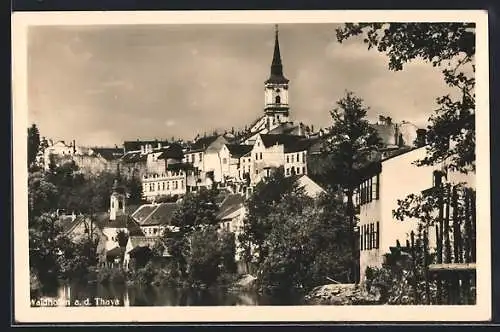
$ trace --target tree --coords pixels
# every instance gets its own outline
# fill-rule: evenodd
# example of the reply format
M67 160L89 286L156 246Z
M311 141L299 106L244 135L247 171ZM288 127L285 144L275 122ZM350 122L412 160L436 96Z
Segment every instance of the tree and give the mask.
M200 283L209 286L213 285L217 280L221 272L221 254L217 229L215 226L212 225L205 228L194 230L190 237L191 244L189 257L187 258L189 268L188 273L190 282L195 285Z
M37 155L39 150L40 144L40 136L39 131L36 125L32 123L32 126L28 128L28 167L32 166L35 163Z
M266 237L265 243L267 254L263 259L258 272L258 284L261 290L275 292L288 292L292 289L302 288L308 290L327 281L327 277L340 282L348 282L348 275L346 271L351 267L352 255L349 240L350 229L345 216L341 193L331 191L314 201L306 196L291 194L274 206L268 217L273 226ZM291 201L301 206L301 209L290 209Z
M337 29L337 38L340 43L354 36L363 35L363 40L369 49L375 48L389 57L389 69L397 71L403 70L405 64L416 59L422 59L436 67L441 68L444 80L447 85L456 90L458 97L448 95L437 98L438 107L429 119L427 139L427 156L419 161L419 165L431 165L445 161L450 169L466 173L475 170L475 74L475 25L470 23L363 23L361 24L346 24L341 28Z
M330 135L326 142L323 153L330 156L332 163L332 168L329 172L336 183L340 185L345 192L347 198L346 211L346 216L350 219L351 235L351 240L353 256L352 278L357 281L358 276L357 271L359 265L357 261L357 256L358 250L356 246L357 236L354 230L356 225L356 218L353 201L354 190L360 181L359 169L364 166L368 162L371 155L371 150L379 144L380 140L375 130L371 127L366 119L368 108L364 104L362 99L355 96L353 92L347 91L345 96L337 102L337 107L330 112L332 118L333 124L330 129Z
M191 250L193 243L191 237L194 232L199 232L208 227L216 226L218 222L216 216L218 209L216 202L217 190L202 189L197 193L190 193L185 195L179 207L174 213L172 219L172 225L178 229L174 230L167 229L162 235L159 241L166 244L169 251L172 256L180 276L186 278L188 271L188 267L192 254Z
M121 230L117 233L116 238L116 240L119 246L121 247L125 247L127 244L128 239L129 237L127 233L125 231Z
M267 235L273 226L269 221L268 216L272 209L273 205L283 200L286 193L290 193L297 189L295 177L285 177L283 168L279 168L265 181L259 182L256 186L253 195L246 201L247 215L244 221L243 231L240 235L240 240L245 250L245 260L251 261L253 257L257 257L257 264L261 263L266 254L264 243ZM291 206L291 209L300 208L300 205Z
M236 273L237 269L235 260L236 250L235 234L231 232L222 231L219 236L219 247L222 265L224 272L231 273Z
M143 198L143 189L141 181L136 177L132 177L127 181L126 186L130 195L129 198L129 203L132 204L139 204L142 202Z

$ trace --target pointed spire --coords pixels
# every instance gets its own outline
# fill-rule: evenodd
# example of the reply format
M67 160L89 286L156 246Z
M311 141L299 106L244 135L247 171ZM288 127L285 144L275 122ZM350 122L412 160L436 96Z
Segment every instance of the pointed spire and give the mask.
M271 67L270 78L265 83L272 83L285 84L290 81L284 77L283 72L283 66L282 64L279 43L279 31L277 23L275 26L275 41L273 57Z

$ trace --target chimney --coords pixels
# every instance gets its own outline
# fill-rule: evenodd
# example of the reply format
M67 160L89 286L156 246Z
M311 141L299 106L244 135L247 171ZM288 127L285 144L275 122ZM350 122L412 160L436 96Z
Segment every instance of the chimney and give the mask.
M422 147L426 145L426 129L417 129L416 132L417 136L415 142L415 146L418 147Z
M158 142L157 147L159 149L163 148L162 147L162 143L160 142Z
M145 146L143 145L141 145L141 154L144 154L145 152Z
M380 125L384 125L385 124L385 120L386 120L384 116L383 115L379 115L379 119L378 122Z

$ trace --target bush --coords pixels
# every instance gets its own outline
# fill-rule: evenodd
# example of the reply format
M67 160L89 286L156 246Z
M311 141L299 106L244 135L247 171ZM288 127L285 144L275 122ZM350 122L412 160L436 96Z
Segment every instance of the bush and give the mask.
M148 262L144 267L140 268L136 271L135 272L133 277L135 282L141 285L148 285L152 284L156 277L157 273L157 272L152 262Z
M97 278L98 282L102 284L117 283L125 283L126 279L126 275L124 271L122 269L116 268L110 268L107 267L100 269L97 274Z

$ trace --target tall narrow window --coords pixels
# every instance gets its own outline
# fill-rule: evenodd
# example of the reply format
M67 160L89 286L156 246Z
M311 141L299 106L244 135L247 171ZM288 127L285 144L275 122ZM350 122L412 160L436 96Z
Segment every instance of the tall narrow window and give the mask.
M376 235L375 248L377 248L378 250L380 243L380 229L379 222L376 222Z
M281 102L281 99L279 95L277 95L275 99L275 103L278 104L282 103Z
M286 160L287 164L288 163L290 162L289 155L287 155Z
M379 198L379 176L378 174L372 178L372 192L373 200L378 200Z
M364 250L363 245L363 227L360 227L360 249L361 251Z

